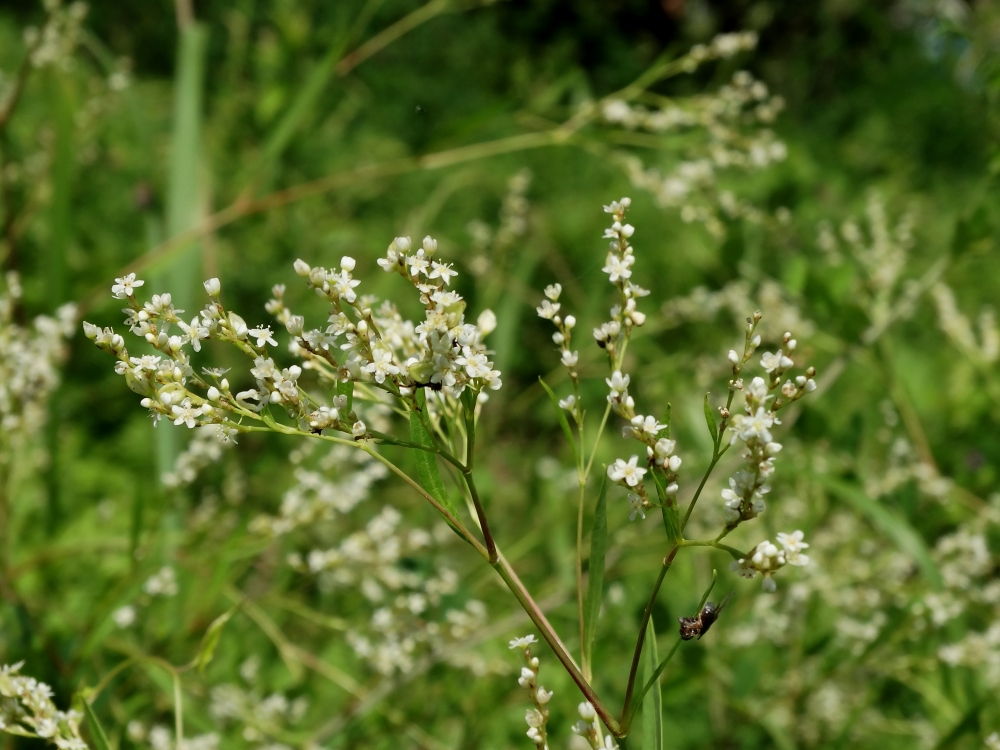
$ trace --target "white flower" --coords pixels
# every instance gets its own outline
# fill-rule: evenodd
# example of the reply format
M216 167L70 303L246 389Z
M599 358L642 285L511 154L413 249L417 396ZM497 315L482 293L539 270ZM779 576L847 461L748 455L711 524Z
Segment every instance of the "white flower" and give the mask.
M662 438L657 441L654 448L655 456L662 458L666 458L673 454L677 442L671 439Z
M561 360L563 365L567 367L575 367L578 361L578 352L571 352L568 350L563 350Z
M536 308L536 311L539 316L544 319L553 319L560 309L560 303L554 303L547 299L542 301L540 306Z
M762 405L753 416L738 414L732 418L731 429L735 432L732 443L739 439L746 441L757 438L766 443L773 442L769 430L774 423L774 417Z
M525 649L532 644L537 643L537 638L532 634L527 635L527 636L515 638L509 641L509 648L512 649L518 648Z
M451 265L439 263L435 261L432 261L432 269L427 278L440 278L445 285L449 284L451 278L458 275L457 271L454 271Z
M627 390L630 382L630 378L628 374L623 375L621 371L615 370L610 378L606 378L606 383L610 389L613 397L617 398Z
M576 399L575 395L570 394L564 399L560 399L558 402L559 407L563 409L568 411L572 411L576 404Z
M613 283L622 280L626 280L630 278L632 273L629 267L631 264L628 258L621 258L613 253L609 253L606 260L606 264L601 270L609 275L609 280Z
M126 605L117 609L112 613L112 618L118 628L125 629L131 626L136 621L136 611L134 607L130 605Z
M766 372L770 373L778 369L781 364L781 357L780 353L774 353L768 352L761 356L761 365Z
M633 521L638 514L644 521L646 517L642 504L642 501L640 496L634 493L629 493L627 498L630 505L629 521Z
M118 299L126 299L133 296L135 288L143 286L145 282L137 279L135 273L129 273L123 277L115 279L115 283L111 290L114 297Z
M545 722L543 715L536 708L531 708L526 710L525 720L529 727L534 728L541 727Z
M211 297L215 297L219 295L221 291L221 281L217 278L214 277L203 282L203 284L207 294Z
M421 248L415 255L406 257L406 262L409 267L411 276L418 276L422 273L426 275L431 262L425 255L424 251ZM409 243L408 238L405 238L408 247ZM397 238L396 242L399 243L400 238Z
M197 419L203 413L200 408L193 406L190 398L185 398L180 405L173 405L171 408L174 418L173 423L177 426L184 424L189 428L194 428L197 424Z
M529 689L534 684L535 674L532 670L526 667L522 667L521 670L520 676L518 680L519 685L523 688Z
M752 380L747 392L749 396L753 401L760 402L767 397L768 391L768 386L764 379L760 377L754 377Z
M138 375L143 371L156 372L161 360L160 356L150 355L144 355L140 357L131 357L130 361L133 366L134 373Z
M248 330L248 335L252 338L256 339L256 347L263 347L266 343L277 347L277 342L273 339L272 332L269 326L262 326Z
M804 535L801 530L797 530L791 534L781 533L777 533L777 541L784 549L786 562L791 565L802 566L806 565L810 562L810 558L806 555L801 554L801 550L808 548L810 545L803 541Z
M394 364L392 350L385 344L381 342L376 344L372 351L373 361L365 366L363 370L373 375L375 381L380 384L384 383L386 376L396 375L400 372L400 368Z
M658 423L655 417L651 416L647 416L637 415L631 419L632 428L639 434L644 434L654 436L660 431L664 429L664 425Z
M578 713L581 718L586 721L592 721L596 716L596 712L593 705L589 702L583 702L578 705Z
M481 312L477 320L476 325L480 332L481 336L485 337L495 330L497 325L497 319L495 314L491 309L486 309Z
M548 703L553 695L553 691L546 691L542 686L538 686L536 693L536 699L540 705L544 705Z
M189 326L183 321L178 321L178 325L185 334L186 337L191 344L193 350L197 352L201 351L201 345L200 341L209 337L210 333L209 328L200 325L201 319L196 315Z
M635 487L640 483L642 476L646 473L647 469L637 466L638 456L632 455L627 463L622 459L616 459L615 463L608 467L608 476L614 481L619 482L623 482L630 487Z
M558 301L560 295L562 290L561 284L557 283L549 285L544 289L544 293L547 298L554 302Z

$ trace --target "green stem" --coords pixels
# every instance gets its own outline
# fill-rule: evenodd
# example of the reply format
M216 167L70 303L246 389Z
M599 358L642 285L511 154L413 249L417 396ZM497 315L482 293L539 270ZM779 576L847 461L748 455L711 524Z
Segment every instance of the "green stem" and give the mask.
M674 545L664 560L658 576L644 611L634 652L628 680L622 713L622 722L621 729L622 735L627 734L628 728L628 711L631 704L640 659L648 622L660 588L665 577L680 547L679 545Z
M684 547L710 547L726 551L736 559L739 559L745 556L743 552L733 547L720 543L718 538L714 540L683 540L679 542L679 546Z
M492 565L523 608L586 698L594 707L595 711L612 734L619 735L619 724L600 700L596 693L580 671L562 642L539 608L507 562L502 556L498 556L498 560Z
M478 394L472 392L470 396L463 398L463 409L465 418L466 434L466 462L464 466L459 465L473 502L480 527L486 546L489 564L493 565L498 561L498 554L496 544L490 528L489 523L476 486L473 475L475 440L475 405Z
M647 681L643 688L635 698L631 708L628 712L627 719L625 722L625 727L630 725L635 713L649 689L654 685L662 672L671 660L683 640L678 638L671 650ZM697 611L701 611L705 604L717 580L717 571L713 571L713 577L711 583L704 593L698 606Z

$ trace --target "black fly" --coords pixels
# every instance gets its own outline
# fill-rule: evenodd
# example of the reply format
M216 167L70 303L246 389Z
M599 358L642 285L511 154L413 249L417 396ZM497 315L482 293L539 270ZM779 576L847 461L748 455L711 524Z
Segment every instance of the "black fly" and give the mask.
M714 602L708 601L696 617L679 617L680 627L680 635L683 640L690 640L696 637L700 639L710 628L733 595L731 591L717 607Z

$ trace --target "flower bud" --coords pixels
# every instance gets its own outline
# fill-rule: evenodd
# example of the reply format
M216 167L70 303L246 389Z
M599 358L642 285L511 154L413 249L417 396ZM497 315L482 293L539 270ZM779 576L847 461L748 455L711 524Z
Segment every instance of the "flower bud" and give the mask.
M221 398L221 394L219 390L214 385L208 389L207 396L208 400L212 402L217 402Z
M435 252L438 246L437 240L433 238L428 235L424 238L422 242L422 246L426 254L430 255Z
M304 277L308 277L312 269L311 268L308 263L298 258L294 263L294 269L296 273L300 276Z
M411 242L409 237L398 237L394 239L393 243L397 251L402 253L406 253L410 250Z
M740 358L735 350L730 350L728 354L728 361L734 366L739 364Z
M299 336L302 334L304 325L304 320L303 316L293 315L288 320L286 323L286 330L293 336Z
M203 285L208 295L213 298L219 295L221 291L221 281L217 278L214 277L203 282Z
M355 269L356 265L355 259L349 256L342 256L340 263L341 267L344 271L351 272Z

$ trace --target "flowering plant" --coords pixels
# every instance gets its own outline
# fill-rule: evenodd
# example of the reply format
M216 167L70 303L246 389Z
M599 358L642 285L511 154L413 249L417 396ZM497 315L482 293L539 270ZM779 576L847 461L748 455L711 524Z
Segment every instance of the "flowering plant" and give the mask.
M482 310L474 324L466 320L466 302L451 286L457 271L436 257L437 241L427 236L417 249L407 237L395 238L378 264L385 272L401 276L416 293L424 313L419 322L404 319L395 304L359 293L354 258L343 256L338 269L320 268L297 259L294 270L330 308L325 327L311 327L285 303L285 287L275 286L267 309L291 336L289 351L302 363L281 367L274 360L275 332L267 324L251 328L242 316L224 306L218 278L203 283L209 302L188 321L165 292L140 303L135 293L145 284L131 273L116 280L111 293L125 303L126 326L157 353L134 355L117 332L84 322L86 336L117 359L115 368L157 423L165 419L177 426L212 428L221 441L233 441L240 433L264 431L324 441L360 451L401 478L434 507L450 527L494 568L583 693L581 733L596 747L613 747L613 738L626 739L637 706L670 658L661 663L645 686L635 684L644 640L659 589L679 550L691 547L721 548L733 556L732 568L745 577L763 576L765 590L774 591L774 574L785 565L807 565L802 531L778 535L779 547L766 540L745 553L722 542L731 531L761 514L780 445L771 436L780 411L815 388L813 368L791 379L796 341L786 332L778 351L764 354L759 361L767 377L743 378L762 339L756 332L761 313L748 317L742 350L728 353L732 373L726 403L712 410L707 394L703 408L714 446L709 467L682 514L678 500L682 462L670 433L669 408L663 420L637 412L624 364L632 332L646 322L637 302L649 293L631 280L636 259L630 240L635 229L624 221L631 200L624 198L605 207L613 222L604 235L611 242L603 269L617 296L609 318L592 332L610 367L606 405L595 441L599 439L612 413L623 420L622 439L640 442L646 450L608 465L607 479L627 490L631 519L659 508L667 537L663 563L642 618L620 716L613 715L591 686L596 616L607 530L595 525L589 575L592 588L587 601L581 566L583 509L596 450L585 456L585 415L580 392L579 351L573 348L574 316L561 314L560 285L549 285L537 313L557 327L553 336L574 390L557 404L573 450L579 486L577 593L582 645L579 664L500 551L475 481L477 421L490 393L503 385L485 344L497 321L491 310ZM683 533L713 469L731 447L740 444L744 463L722 492L724 524L717 537L702 540L686 539ZM224 371L194 368L193 357L207 339L234 345L248 360L255 387L234 391ZM546 748L549 693L537 683L539 661L527 651L534 636L513 640L512 648L523 648L526 662L520 680L536 706L528 712L529 739ZM409 424L406 437L377 429L362 418L360 402L387 403ZM470 516L468 521L442 481L438 459L457 470ZM417 467L415 478L383 454L378 446L395 446L414 451ZM325 400L302 383L307 370L332 393ZM597 519L606 519L607 483L599 495ZM732 413L737 392L743 395L742 413ZM711 624L702 613L703 631Z

